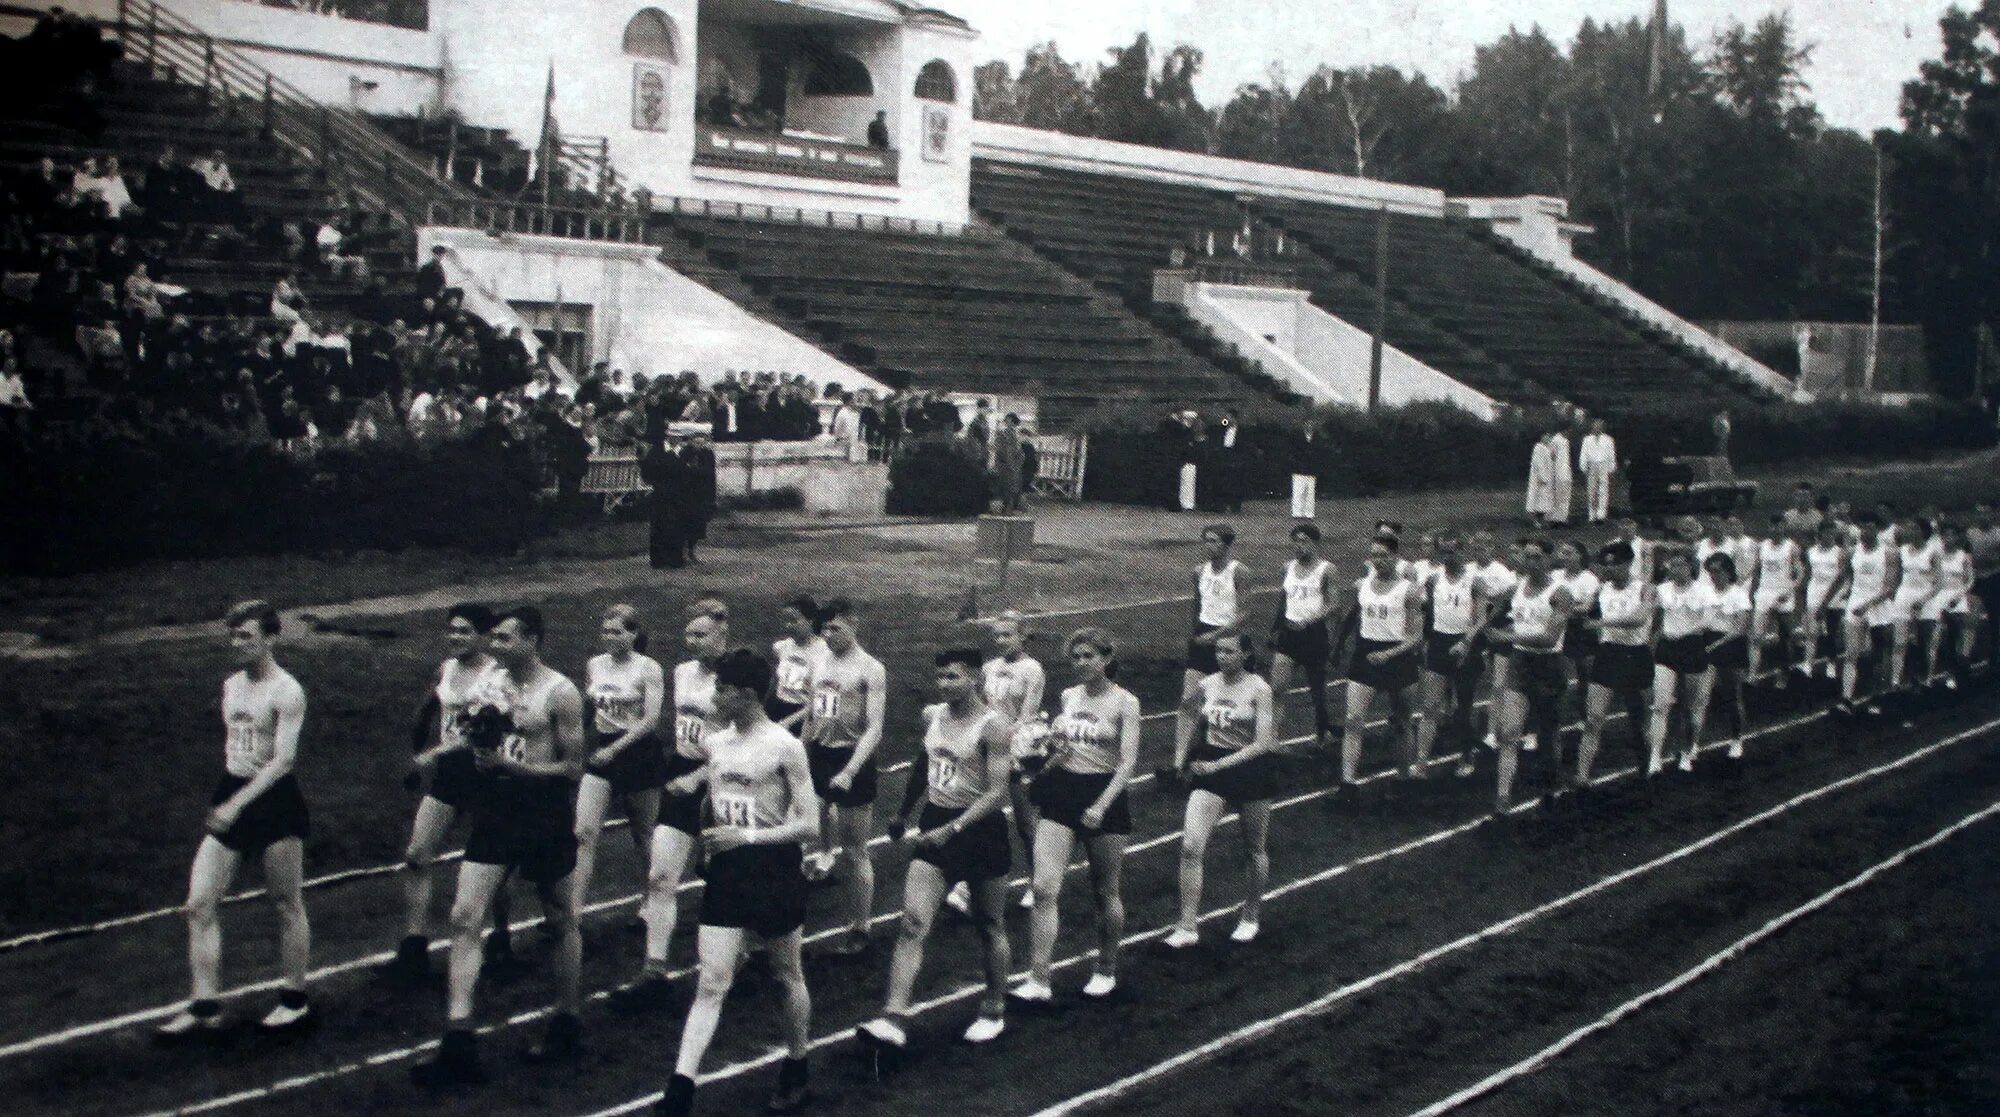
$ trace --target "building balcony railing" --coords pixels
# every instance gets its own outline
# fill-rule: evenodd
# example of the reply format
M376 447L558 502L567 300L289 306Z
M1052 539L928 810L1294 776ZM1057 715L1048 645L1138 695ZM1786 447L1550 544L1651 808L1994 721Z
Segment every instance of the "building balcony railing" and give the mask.
M894 186L898 181L898 153L857 144L711 125L697 126L694 165L765 172L784 175Z

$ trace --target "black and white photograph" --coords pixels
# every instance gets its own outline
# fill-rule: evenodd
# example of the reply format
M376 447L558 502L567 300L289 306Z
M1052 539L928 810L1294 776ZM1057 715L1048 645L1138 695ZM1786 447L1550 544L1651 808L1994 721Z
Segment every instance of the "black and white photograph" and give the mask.
M2000 0L937 0L0 0L0 760L0 1112L12 1117L727 1117L1994 1117L2000 1099Z

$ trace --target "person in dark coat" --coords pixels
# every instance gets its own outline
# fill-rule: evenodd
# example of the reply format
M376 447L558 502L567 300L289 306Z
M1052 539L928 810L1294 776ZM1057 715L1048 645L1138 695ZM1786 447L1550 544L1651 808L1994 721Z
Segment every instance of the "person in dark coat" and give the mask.
M651 515L649 539L650 564L655 569L677 569L686 565L689 547L686 537L686 506L689 487L686 470L679 452L663 440L654 440L641 460L641 477L651 488Z
M682 510L684 523L685 553L688 562L697 564L696 545L706 538L708 525L715 515L718 504L717 460L709 439L697 434L679 453L687 495Z

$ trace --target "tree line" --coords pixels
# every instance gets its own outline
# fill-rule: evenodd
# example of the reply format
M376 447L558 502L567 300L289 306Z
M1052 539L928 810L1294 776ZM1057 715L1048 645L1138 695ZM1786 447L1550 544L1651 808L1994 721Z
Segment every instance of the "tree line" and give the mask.
M1553 195L1567 199L1572 217L1597 231L1577 240L1578 255L1692 319L1867 321L1912 322L1925 326L1940 387L1959 395L1997 379L1990 338L2000 304L1994 247L2000 183L2000 0L1983 0L1975 11L1952 9L1942 20L1946 49L1903 90L1903 127L1869 136L1826 124L1803 77L1812 54L1785 13L1728 25L1706 42L1691 42L1680 25L1585 20L1566 44L1537 28L1513 30L1481 48L1453 91L1391 66L1321 67L1297 81L1277 66L1218 106L1203 105L1194 90L1204 54L1186 43L1162 51L1143 33L1096 65L1070 61L1053 41L1030 48L1018 68L997 59L976 69L974 112L979 119L1439 188L1455 196Z

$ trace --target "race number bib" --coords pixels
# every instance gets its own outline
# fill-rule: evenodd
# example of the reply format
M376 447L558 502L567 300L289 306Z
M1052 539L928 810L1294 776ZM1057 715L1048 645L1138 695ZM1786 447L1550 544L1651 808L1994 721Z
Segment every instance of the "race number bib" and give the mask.
M502 741L501 750L502 754L508 761L516 763L528 763L528 743L525 737L517 732L509 732Z
M817 720L829 721L839 718L841 710L841 695L838 690L823 688L815 691L812 700L812 716Z
M786 693L797 693L803 690L809 681L810 668L806 661L788 658L779 663L777 671L777 690Z
M740 795L717 795L712 800L715 825L749 830L755 828L755 803L752 797Z
M948 791L954 789L960 777L959 765L954 758L942 756L933 756L929 758L928 779L930 786L942 791Z
M233 720L227 725L225 747L228 760L237 767L257 767L261 759L258 754L256 735L254 722L246 719L241 721Z
M1212 705L1203 711L1204 718L1212 729L1221 730L1227 730L1234 725L1238 717L1238 713L1234 706L1225 704Z
M681 713L676 716L675 729L677 743L684 750L696 749L701 745L706 725L705 719L697 714Z
M1365 611L1365 617L1370 621L1386 623L1393 619L1394 612L1388 604L1377 602L1367 604Z

